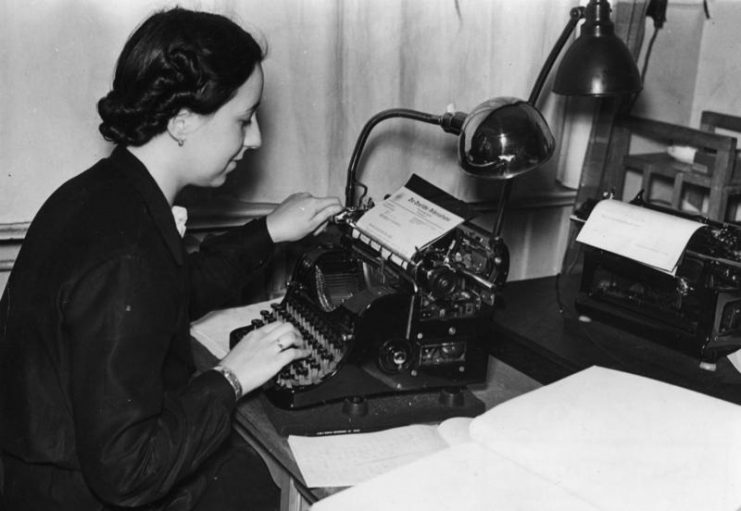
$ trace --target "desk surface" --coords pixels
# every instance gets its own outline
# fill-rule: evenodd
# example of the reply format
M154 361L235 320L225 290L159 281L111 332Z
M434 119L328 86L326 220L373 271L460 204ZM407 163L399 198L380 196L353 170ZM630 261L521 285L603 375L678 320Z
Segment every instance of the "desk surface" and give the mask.
M254 394L243 397L236 410L234 420L235 429L252 444L261 447L263 454L267 456L293 479L297 491L310 503L337 492L341 488L307 488L287 442L287 437L280 435L270 420L260 396ZM494 358L490 358L486 383L470 387L473 394L482 401L487 409L505 401L541 386L536 380ZM201 344L195 341L193 343L196 365L201 368L212 367L216 358Z
M505 307L495 314L489 346L491 355L487 384L471 388L476 396L484 402L487 409L506 400L594 365L599 365L649 377L741 404L741 376L726 359L719 360L715 373L700 368L697 360L646 339L598 322L585 323L578 320L573 304L578 286L578 277L568 276L509 282L504 289ZM266 454L292 478L299 493L310 503L338 491L331 488L307 488L289 448L286 437L280 435L270 421L259 396L252 395L242 399L235 414L235 426L242 435L263 448ZM194 342L197 365L210 368L214 361L214 356L198 343Z
M596 321L586 323L579 320L574 304L579 284L579 276L571 275L512 282L507 284L504 290L504 308L494 315L493 332L489 347L492 355L518 369L544 385L593 365L597 365L645 376L741 404L741 376L726 358L719 359L715 372L700 368L698 360L642 337Z

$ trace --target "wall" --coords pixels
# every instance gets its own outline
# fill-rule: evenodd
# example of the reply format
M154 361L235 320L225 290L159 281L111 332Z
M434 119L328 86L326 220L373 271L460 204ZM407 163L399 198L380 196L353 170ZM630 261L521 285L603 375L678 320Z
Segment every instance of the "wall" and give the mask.
M29 221L46 197L62 182L109 152L110 147L98 134L95 101L107 92L112 76L112 65L127 35L145 13L152 10L151 3L141 2L135 9L116 2L105 3L80 0L36 0L28 2L20 0L4 0L0 5L0 88L5 98L0 104L2 120L14 119L14 123L0 122L0 150L2 198L0 223Z
M667 20L657 34L644 75L644 88L633 107L632 114L676 124L689 125L691 121L692 109L695 98L695 89L701 50L706 44L704 37L707 25L704 16L701 2L695 1L669 0L666 16ZM647 18L645 24L645 35L643 47L638 63L640 69L644 68L651 37L655 31L652 18ZM712 2L714 11L717 2Z
M702 110L713 110L741 116L741 96L738 85L741 81L741 61L738 57L741 47L741 37L738 32L738 27L741 22L741 0L709 0L708 5L710 19L706 18L702 2L698 0L668 0L667 21L656 38L644 82L644 89L631 112L639 116L697 128ZM629 198L640 190L640 175L627 175L624 197ZM657 150L658 146L652 142L637 138L632 141L631 152L649 152ZM646 36L639 66L643 65L653 30L653 20L646 19ZM668 199L671 190L667 188L653 190L654 197Z
M690 120L692 126L698 126L701 110L713 110L741 116L741 36L738 31L741 24L741 0L717 0L710 3L711 19L704 22L702 45L699 56L694 98Z

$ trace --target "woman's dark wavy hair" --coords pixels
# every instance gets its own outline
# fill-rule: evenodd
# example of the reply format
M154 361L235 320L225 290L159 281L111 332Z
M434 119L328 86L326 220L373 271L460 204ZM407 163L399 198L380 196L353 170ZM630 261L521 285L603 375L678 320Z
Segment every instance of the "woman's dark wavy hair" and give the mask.
M98 102L98 111L102 119L99 129L105 139L123 145L139 146L149 141L152 137L165 131L168 121L184 107L204 116L213 113L229 100L264 58L266 52L249 33L224 16L177 8L153 14L130 36L123 49L117 63L112 90Z

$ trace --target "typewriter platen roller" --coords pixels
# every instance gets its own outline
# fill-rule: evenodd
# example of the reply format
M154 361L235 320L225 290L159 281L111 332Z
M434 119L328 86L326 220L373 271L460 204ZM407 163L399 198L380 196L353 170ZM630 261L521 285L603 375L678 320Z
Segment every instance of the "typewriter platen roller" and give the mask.
M400 261L385 254L383 248L356 235L356 219L364 213L354 210L335 225L333 241L316 247L303 255L295 267L282 302L262 312L263 318L232 332L230 342L232 346L254 328L275 320L288 321L298 328L312 354L285 367L265 389L265 396L278 407L296 409L358 396L363 397L464 386L486 380L488 356L480 337L499 300L499 293L506 278L509 263L507 249L501 239L470 223L464 223L416 254L411 261Z

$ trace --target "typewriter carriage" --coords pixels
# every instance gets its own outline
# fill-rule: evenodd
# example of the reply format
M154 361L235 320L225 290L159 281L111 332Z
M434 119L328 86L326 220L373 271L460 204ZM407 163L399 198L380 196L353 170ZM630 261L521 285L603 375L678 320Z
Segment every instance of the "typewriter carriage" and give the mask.
M621 256L588 246L583 246L583 267L580 288L575 305L579 313L614 325L668 346L703 362L714 363L717 359L741 348L741 227L679 212L644 202L641 193L630 204L660 211L667 214L691 218L705 224L691 238L680 261L675 275L666 274ZM590 213L591 208L587 207L578 213L585 220Z

